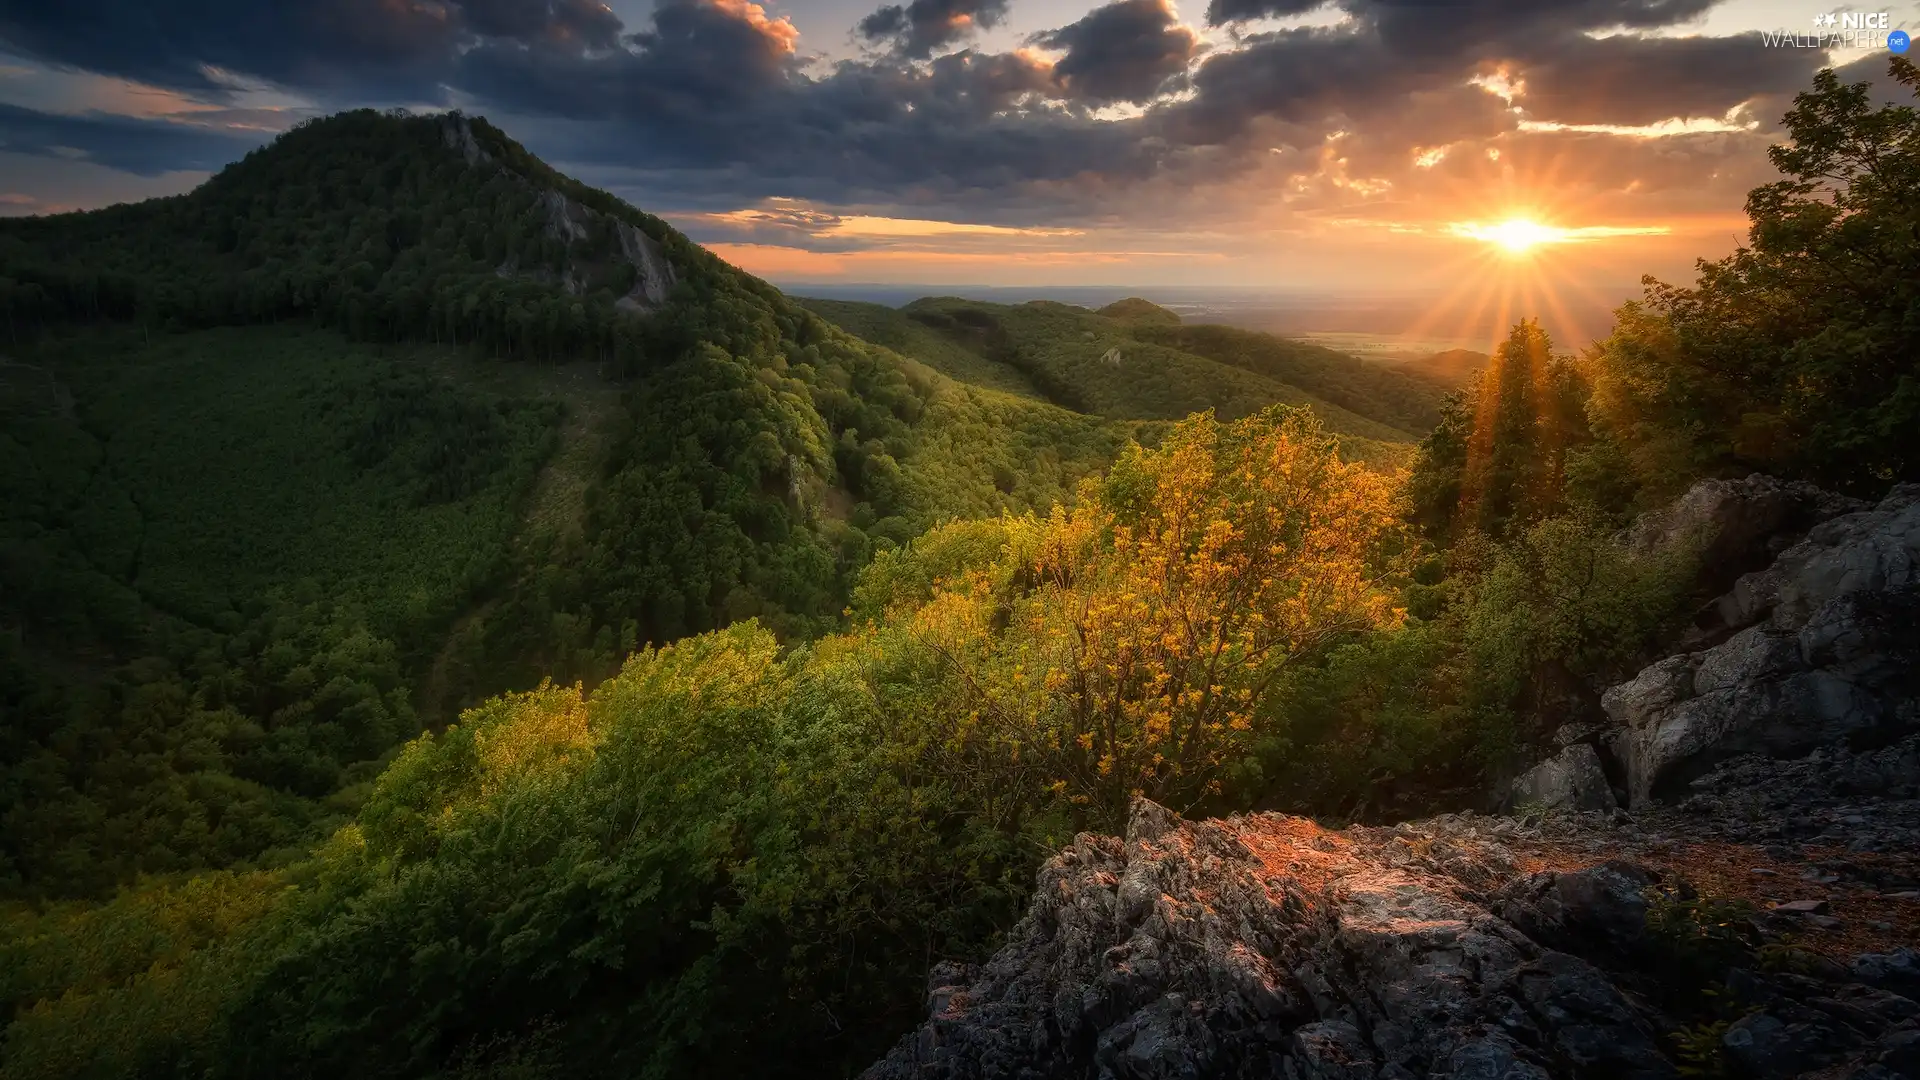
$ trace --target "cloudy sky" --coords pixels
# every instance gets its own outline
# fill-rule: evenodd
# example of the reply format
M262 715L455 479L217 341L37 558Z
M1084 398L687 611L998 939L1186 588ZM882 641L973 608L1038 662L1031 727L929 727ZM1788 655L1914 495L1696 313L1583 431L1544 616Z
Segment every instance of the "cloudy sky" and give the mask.
M745 268L782 281L1168 285L1428 289L1503 270L1578 288L1634 281L1643 271L1684 278L1694 257L1723 255L1742 235L1744 192L1771 176L1764 153L1793 94L1823 65L1863 79L1884 73L1885 48L1769 47L1761 32L1814 33L1822 13L1887 10L1893 28L1920 24L1916 2L1860 9L1773 0L1200 0L1118 0L1093 7L1083 0L537 0L0 0L0 213L45 213L180 191L302 118L351 106L457 107L486 115L553 164L663 216ZM1501 242L1546 239L1522 258Z

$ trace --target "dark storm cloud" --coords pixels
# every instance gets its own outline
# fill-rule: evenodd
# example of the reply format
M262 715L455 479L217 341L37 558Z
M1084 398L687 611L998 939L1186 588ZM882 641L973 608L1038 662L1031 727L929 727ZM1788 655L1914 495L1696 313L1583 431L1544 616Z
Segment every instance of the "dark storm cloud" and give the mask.
M1353 17L1378 27L1386 38L1399 42L1421 41L1451 43L1473 39L1499 39L1548 27L1591 29L1619 27L1645 29L1675 25L1700 15L1722 0L1333 0L1213 0L1206 15L1210 24L1303 14L1327 6L1338 6Z
M529 91L520 101L546 117L524 128L535 151L570 164L632 168L650 184L699 192L715 188L739 195L792 195L847 203L869 198L933 202L972 198L995 200L1024 186L1094 178L1122 182L1150 177L1172 152L1123 125L1096 122L1060 106L1019 107L1021 102L1042 97L1053 87L1051 67L1023 54L951 54L924 65L843 64L821 79L784 78L762 83L749 108L714 109L705 93L672 84L677 58L641 51L611 66L582 60L577 71L553 71L546 65L494 70L485 85ZM486 59L490 65L524 61L521 55L500 53ZM530 88L524 76L545 71L547 81Z
M1250 20L1266 17L1280 18L1308 13L1326 5L1327 0L1212 0L1206 14L1209 25L1219 26L1231 22Z
M164 120L152 120L102 114L74 116L45 113L0 103L0 151L88 161L137 175L152 176L179 170L214 171L267 139L267 133L236 133Z
M377 0L325 0L266 4L253 0L181 0L171 3L137 0L49 3L44 0L0 0L0 38L16 53L58 65L123 76L163 86L201 92L220 92L225 86L209 67L239 72L285 84L316 88L362 81L377 87L413 87L432 82L446 67L454 37L455 9L426 5L392 4Z
M0 0L0 40L20 55L63 66L127 77L167 87L214 95L228 88L219 72L233 72L285 86L371 98L384 96L434 100L461 50L480 40L504 40L535 47L606 48L615 45L622 25L609 9L594 0L95 0L86 2Z
M912 59L925 59L935 51L962 41L978 28L991 28L1007 15L1010 0L912 0L911 4L883 6L861 20L856 30L869 42L890 44L899 56Z
M1054 67L1056 77L1074 99L1095 104L1150 101L1186 69L1201 47L1196 33L1180 25L1167 0L1115 0L1062 29L1034 36L1037 44L1066 53Z
M466 28L477 35L560 45L577 44L588 48L605 49L615 46L623 27L620 20L603 3L593 0L459 0Z
M1774 120L1781 95L1806 84L1812 50L1764 50L1750 40L1587 35L1597 29L1667 27L1701 14L1710 0L1338 0L1350 18L1339 26L1256 33L1208 56L1163 0L1119 0L1034 40L1057 54L938 52L1004 15L1007 0L921 0L876 11L859 30L889 51L819 69L808 66L792 26L747 0L661 0L643 26L628 27L592 0L172 0L99 0L89 5L0 0L0 43L30 58L216 95L223 81L208 66L312 93L327 101L438 100L444 86L560 164L619 172L645 201L722 205L776 195L971 214L1004 221L1096 215L1151 185L1193 187L1295 162L1311 167L1330 132L1347 130L1350 175L1401 177L1419 148L1494 135L1525 119L1638 125L1678 115L1719 115L1746 101L1766 102ZM1208 14L1216 21L1306 11L1304 0L1218 0ZM1499 70L1524 87L1513 109L1467 80ZM1091 120L1087 108L1117 102L1145 104L1144 116L1109 122ZM141 168L153 168L164 142L130 132ZM181 142L183 159L205 159L210 144Z
M1531 54L1524 53L1517 69L1525 84L1524 104L1531 118L1566 123L1636 125L1653 123L1673 117L1717 117L1757 96L1788 96L1807 85L1813 65L1796 49L1762 48L1752 35L1722 38L1677 38L1620 35L1601 38L1580 37Z
M1562 38L1592 30L1619 28L1646 30L1676 25L1702 15L1721 0L1411 0L1342 0L1341 6L1356 19L1369 26L1396 52L1417 51L1462 56L1483 55L1511 48L1515 44Z

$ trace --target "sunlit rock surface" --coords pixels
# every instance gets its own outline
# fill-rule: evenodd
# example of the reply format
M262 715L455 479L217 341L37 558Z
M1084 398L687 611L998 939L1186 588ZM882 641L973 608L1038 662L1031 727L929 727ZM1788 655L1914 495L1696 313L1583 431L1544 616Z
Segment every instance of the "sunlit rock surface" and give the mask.
M1515 819L1450 816L1388 828L1324 829L1304 819L1272 814L1187 823L1150 802L1138 801L1125 839L1083 835L1042 869L1031 909L1000 952L977 969L944 964L934 972L928 1021L865 1075L871 1080L918 1078L1496 1078L1679 1077L1673 1020L1655 999L1664 948L1648 932L1649 897L1677 882L1676 865L1715 868L1750 861L1777 881L1784 866L1762 851L1715 842L1688 848L1689 826L1677 819L1637 825L1623 813ZM1873 1070L1910 1052L1919 1006L1910 998L1913 954L1889 949L1787 984L1774 975L1747 972L1743 983L1762 1019L1728 1033L1728 1052ZM1801 1013L1829 999L1855 1003L1810 1029Z

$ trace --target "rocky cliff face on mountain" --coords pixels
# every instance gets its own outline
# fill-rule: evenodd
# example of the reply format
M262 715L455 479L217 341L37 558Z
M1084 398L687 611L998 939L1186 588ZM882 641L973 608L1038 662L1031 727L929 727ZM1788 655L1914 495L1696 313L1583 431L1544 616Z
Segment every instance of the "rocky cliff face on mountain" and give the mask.
M932 973L926 1023L866 1073L868 1080L1091 1077L1133 1080L1224 1077L1365 1080L1723 1076L1890 1079L1920 1075L1920 725L1915 714L1920 487L1899 487L1875 507L1761 477L1706 485L1622 539L1643 550L1682 540L1703 545L1731 585L1676 654L1605 695L1611 730L1567 729L1558 752L1516 784L1517 817L1448 816L1383 828L1325 829L1306 819L1268 814L1189 823L1153 803L1136 801L1125 839L1083 835L1042 869L1031 909L999 953L979 967L942 965Z

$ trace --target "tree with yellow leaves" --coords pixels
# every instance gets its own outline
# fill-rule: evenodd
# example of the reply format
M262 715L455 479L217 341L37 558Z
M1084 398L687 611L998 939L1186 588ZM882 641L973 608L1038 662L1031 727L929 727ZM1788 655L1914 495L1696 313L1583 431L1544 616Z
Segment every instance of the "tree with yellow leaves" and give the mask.
M1384 583L1395 526L1389 478L1340 459L1332 440L1306 410L1279 408L1225 426L1200 415L1176 427L1157 450L1132 449L1101 485L1086 488L1074 509L1006 522L1008 541L1000 566L968 568L944 577L912 619L914 638L944 658L960 687L944 734L951 760L997 775L993 782L1009 786L1008 768L1041 781L1100 826L1115 827L1135 793L1186 808L1218 789L1218 775L1251 741L1263 696L1286 665L1352 633L1392 625L1401 618Z

